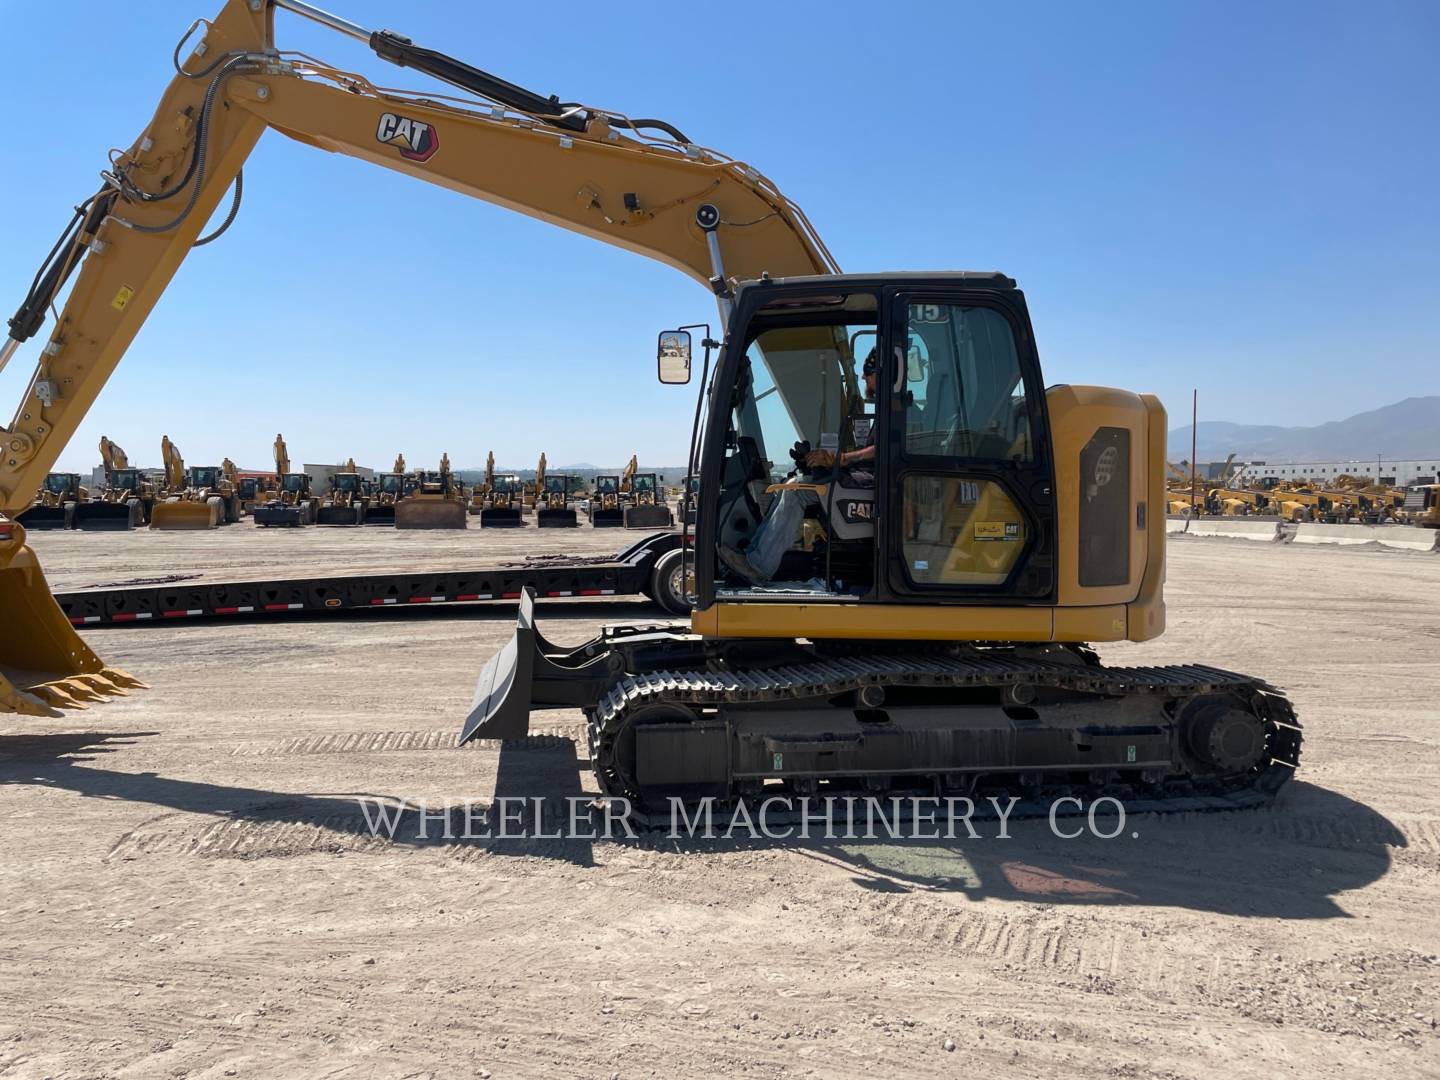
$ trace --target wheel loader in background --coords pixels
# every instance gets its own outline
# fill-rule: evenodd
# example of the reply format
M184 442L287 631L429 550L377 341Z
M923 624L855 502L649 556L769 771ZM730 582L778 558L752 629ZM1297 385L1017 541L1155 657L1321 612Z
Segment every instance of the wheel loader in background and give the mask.
M523 513L521 503L523 486L518 476L511 473L496 473L494 466L494 455L491 451L487 456L486 472L480 488L483 493L483 500L479 515L479 523L482 528L511 528L524 526Z
M466 507L458 480L451 471L448 453L444 453L437 472L417 471L415 489L395 503L394 524L397 529L463 529L467 527Z
M663 492L656 473L634 473L630 502L623 510L623 520L625 529L668 529L674 525L674 515L665 501Z
M0 513L26 505L267 129L509 207L660 260L695 279L717 306L719 332L706 328L689 473L699 477L697 522L685 545L656 562L656 581L694 605L688 622L610 627L579 649L555 647L536 630L533 594L521 595L514 638L485 665L461 739L524 737L532 708L579 708L586 718L590 760L604 795L644 809L712 794L727 800L809 794L1055 798L1132 797L1147 809L1232 808L1266 803L1291 778L1302 738L1289 702L1261 679L1195 664L1122 668L1106 666L1086 643L1153 640L1165 627L1165 410L1154 396L1071 383L1046 388L1025 297L1001 272L843 274L801 211L755 168L705 148L668 123L535 94L388 31L373 32L296 0L228 0L176 74L142 136L109 158L102 189L83 201L16 312L0 363L40 329L53 303L59 314L0 454ZM22 527L3 519L0 533L0 704L11 710L46 713L79 693L116 693L130 678L102 665L51 597ZM392 90L276 45L273 15L283 7L368 44L381 59L434 75L469 98ZM658 363L662 383L691 381L691 327L664 332ZM796 526L778 542L753 543L761 522ZM864 334L876 339L871 371L851 344Z
M394 526L397 503L413 490L413 478L401 471L380 474L376 477L373 494L368 500L361 524L368 526ZM403 465L403 457L397 459L397 465Z
M309 474L291 472L291 462L283 435L278 432L272 448L278 483L272 497L252 509L252 516L257 526L272 527L306 527L315 523L319 499L312 492L312 482Z
M334 473L330 478L330 490L316 511L316 524L326 526L361 526L364 522L369 500L366 495L364 481L355 468L352 458L347 464L347 471Z
M621 476L613 475L596 475L593 480L593 489L589 505L589 516L592 527L597 528L623 526L625 509L622 505L620 492Z
M166 531L211 529L240 519L240 505L238 497L218 466L186 467L177 446L167 436L162 436L162 454L166 470L166 488L152 507L150 529Z
M99 445L105 477L104 486L88 501L77 505L75 513L75 527L82 530L101 531L122 531L142 527L148 523L155 496L153 487L144 481L138 469L129 466L128 458L123 449L102 434Z
M45 530L74 529L77 506L89 499L88 490L81 485L79 473L49 473L33 504L16 519L27 529Z
M564 474L546 474L537 483L536 524L538 528L569 528L578 526L577 512L570 504L570 493L574 478Z

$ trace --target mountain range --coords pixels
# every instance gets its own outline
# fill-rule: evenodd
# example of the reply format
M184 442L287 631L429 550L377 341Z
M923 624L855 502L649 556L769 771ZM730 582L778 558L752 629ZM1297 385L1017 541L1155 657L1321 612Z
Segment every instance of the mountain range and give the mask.
M1440 395L1407 398L1390 405L1312 427L1299 426L1245 425L1222 421L1200 421L1196 426L1196 460L1202 462L1222 460L1233 452L1238 460L1289 461L1373 461L1380 455L1389 460L1440 459ZM1168 432L1169 458L1173 461L1188 460L1191 453L1191 426L1187 425Z

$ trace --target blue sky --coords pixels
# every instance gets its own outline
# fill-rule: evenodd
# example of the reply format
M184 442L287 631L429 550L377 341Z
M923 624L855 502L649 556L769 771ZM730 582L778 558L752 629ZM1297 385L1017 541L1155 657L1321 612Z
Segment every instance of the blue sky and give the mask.
M321 5L371 28L388 28L543 93L670 120L699 141L756 164L807 212L845 270L1003 269L1027 291L1048 381L1117 385L1160 394L1179 427L1197 385L1204 419L1312 425L1440 388L1440 65L1440 4L1416 3L809 3L488 5L394 0L327 0ZM160 435L168 432L191 461L264 466L277 429L297 460L430 464L446 449L456 464L529 465L544 449L552 462L681 462L688 440L694 393L654 384L653 338L665 326L715 319L707 291L658 263L270 133L250 161L241 219L221 241L191 255L59 463L88 470L103 431L143 464L158 464ZM167 82L173 45L193 17L214 15L219 0L135 5L5 2L9 50L0 81L12 109L0 189L5 238L0 303L8 317L75 202L92 191L107 148L131 143ZM427 79L382 63L362 45L280 12L276 39L392 85L426 87ZM34 364L38 339L0 377L6 419Z

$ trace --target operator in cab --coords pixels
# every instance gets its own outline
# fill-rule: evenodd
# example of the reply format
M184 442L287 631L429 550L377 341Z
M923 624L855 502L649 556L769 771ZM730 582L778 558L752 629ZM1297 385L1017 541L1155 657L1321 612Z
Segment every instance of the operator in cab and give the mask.
M808 487L799 487L792 480L771 504L743 552L721 544L717 549L719 558L734 572L754 583L772 580L784 555L793 544L807 504L816 494ZM860 446L839 454L838 466L847 472L847 487L874 488L875 424L870 423ZM876 352L873 348L863 363L864 394L867 402L875 402L878 362ZM810 469L833 468L836 464L835 455L831 450L810 450L803 462Z

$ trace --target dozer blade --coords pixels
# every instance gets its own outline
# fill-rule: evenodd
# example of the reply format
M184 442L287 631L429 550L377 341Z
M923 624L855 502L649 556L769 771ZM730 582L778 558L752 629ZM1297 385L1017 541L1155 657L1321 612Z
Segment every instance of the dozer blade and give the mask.
M58 716L63 708L85 708L87 702L100 700L144 685L124 672L107 667L76 632L54 599L32 550L24 542L24 529L0 518L0 712L40 716Z
M482 668L470 710L460 736L461 744L473 738L514 739L527 736L531 708L583 708L597 700L611 673L606 652L595 648L596 641L570 650L548 642L535 626L534 589L527 587L522 591L518 607L516 631L509 642Z
M395 527L399 529L466 529L468 517L465 504L456 501L412 498L401 500L395 507Z
M218 527L223 519L223 505L219 499L204 502L184 500L158 502L153 506L150 528L160 530L202 530Z

